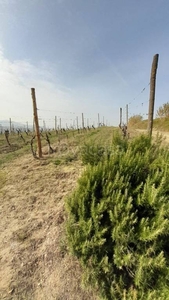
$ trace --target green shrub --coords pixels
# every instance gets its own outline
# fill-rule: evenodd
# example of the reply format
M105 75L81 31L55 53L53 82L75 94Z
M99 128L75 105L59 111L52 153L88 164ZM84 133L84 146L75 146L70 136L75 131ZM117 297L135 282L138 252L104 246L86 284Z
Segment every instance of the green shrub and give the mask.
M116 131L113 133L112 146L115 151L115 149L118 150L122 150L126 151L128 146L128 140L126 138L122 138L122 134L121 134L117 131Z
M57 159L54 161L54 163L56 166L61 164L61 160Z
M81 149L81 157L83 164L89 164L93 166L98 164L103 158L105 150L103 146L96 145L91 143L86 143Z
M64 160L66 164L67 164L73 161L77 160L77 154L72 154L74 153L70 154L66 156L65 156Z
M69 247L74 255L81 261L84 272L84 283L89 283L98 290L102 298L107 300L115 299L120 300L124 299L163 300L169 299L169 150L159 147L159 144L153 144L148 137L142 136L127 144L126 151L114 151L109 158L94 166L89 165L79 180L77 189L74 192L66 201L66 206L68 217L66 229Z

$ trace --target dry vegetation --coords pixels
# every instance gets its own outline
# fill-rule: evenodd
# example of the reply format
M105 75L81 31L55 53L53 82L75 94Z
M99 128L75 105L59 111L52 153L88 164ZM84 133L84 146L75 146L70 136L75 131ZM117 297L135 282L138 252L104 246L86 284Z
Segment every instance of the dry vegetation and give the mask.
M65 239L65 222L64 199L75 188L77 180L84 168L79 157L79 147L86 141L97 141L103 143L108 143L111 139L113 132L112 128L101 128L101 129L82 134L71 135L68 140L64 137L59 144L55 134L52 138L52 146L58 151L51 155L45 155L42 160L37 160L26 152L30 151L29 146L25 146L25 150L21 149L14 152L5 154L1 152L0 158L1 162L0 181L0 232L0 299L11 300L27 299L34 300L53 300L80 300L97 299L97 292L84 290L81 284L81 269L78 262L68 252L67 245ZM42 152L47 153L47 148L44 147Z
M77 178L81 171L81 166L77 163L68 167L65 166L57 167L52 163L48 164L45 160L40 162L34 160L29 155L20 159L18 159L9 166L4 169L7 178L5 187L1 189L1 210L2 214L1 219L1 253L0 276L2 279L0 285L0 299L88 299L88 296L80 288L80 269L77 263L67 253L66 244L64 238L64 197L74 188Z
M0 180L1 178L0 195L0 204L1 210L0 227L1 231L0 240L0 299L12 300L15 299L38 299L42 300L53 299L57 300L76 299L97 299L94 291L85 291L81 286L81 270L77 261L68 253L65 238L64 223L65 219L64 206L64 199L76 186L77 179L83 169L81 162L78 158L78 144L82 145L83 141L101 139L104 141L111 139L112 133L112 129L102 129L83 134L72 136L67 143L64 138L60 143L60 146L57 142L51 145L62 150L50 155L45 155L42 160L35 160L31 154L19 154L19 158L14 152L14 161L10 155L7 161L1 167ZM47 154L47 148L43 148L43 152Z

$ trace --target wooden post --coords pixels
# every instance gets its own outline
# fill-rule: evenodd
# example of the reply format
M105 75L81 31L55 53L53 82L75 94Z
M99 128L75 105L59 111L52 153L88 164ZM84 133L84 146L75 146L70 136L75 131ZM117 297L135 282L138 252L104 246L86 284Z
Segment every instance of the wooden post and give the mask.
M120 108L120 127L122 124L122 108Z
M43 130L46 131L46 124L44 119L43 122Z
M39 158L42 158L42 152L41 141L40 136L39 125L38 120L37 107L36 102L35 89L33 88L31 88L31 92L33 104L33 108L34 120L36 135L37 136L38 152Z
M9 131L11 134L12 130L12 126L11 117L9 120Z
M61 129L61 125L62 127L61 122L61 117L60 120L60 131Z
M98 112L98 128L100 125L100 117Z
M104 125L104 115L103 117L103 127Z
M156 75L157 71L158 63L159 54L155 54L157 55L154 55L152 65L151 71L150 84L150 94L149 103L148 120L148 133L151 137L152 136L153 122L154 109L155 95L156 79Z
M57 129L57 116L55 116L55 132Z
M3 132L3 127L0 123L0 134L4 133Z
M33 128L32 126L33 133L35 131L35 127L34 116L33 119Z
M78 115L76 118L77 128L78 130Z
M82 129L84 129L84 116L82 112Z
M126 106L126 126L128 126L128 103Z
M26 123L26 127L27 133L29 128L28 125L28 120Z

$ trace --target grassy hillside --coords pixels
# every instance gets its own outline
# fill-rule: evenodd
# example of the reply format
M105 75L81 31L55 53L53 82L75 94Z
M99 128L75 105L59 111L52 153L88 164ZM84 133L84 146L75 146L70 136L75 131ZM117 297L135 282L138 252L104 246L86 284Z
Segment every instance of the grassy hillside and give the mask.
M154 130L163 131L169 131L169 119L165 118L159 119L161 118L156 118L155 120L154 118L153 124L153 128ZM144 120L142 121L137 122L134 124L129 122L129 127L136 129L147 129L148 124L148 120Z
M64 148L68 149L73 147L77 149L81 144L81 146L85 143L90 141L90 142L107 143L111 140L113 129L112 127L103 127L99 128L93 129L86 131L80 131L79 134L77 130L73 130L69 131L56 133L55 131L52 131L48 134L51 145L54 151L61 157L64 151L64 156L66 151ZM0 136L0 165L7 163L18 157L22 157L25 154L31 153L31 147L30 143L32 138L32 132L28 136L24 131L22 134L23 139L17 134L10 134L9 137L10 147L8 144L3 133ZM43 133L41 137L41 141L43 149L43 154L46 156L48 153L48 144L45 138L45 133ZM36 141L34 141L33 146L36 151L37 146ZM68 155L68 150L67 153Z

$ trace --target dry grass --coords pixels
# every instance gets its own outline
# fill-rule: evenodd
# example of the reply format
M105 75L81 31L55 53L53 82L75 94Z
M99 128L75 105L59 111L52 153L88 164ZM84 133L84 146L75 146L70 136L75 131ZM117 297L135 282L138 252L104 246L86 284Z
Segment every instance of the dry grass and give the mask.
M81 286L81 269L76 259L69 255L65 239L65 233L64 226L65 222L64 199L74 188L83 168L76 156L75 148L78 154L78 146L89 140L109 143L112 136L112 129L102 129L79 135L70 137L68 141L63 139L58 143L54 135L52 145L58 151L49 157L47 147L43 149L43 153L46 153L46 158L39 160L34 160L31 154L26 154L19 157L15 156L15 160L10 159L7 163L2 165L2 170L0 174L0 237L0 299L9 300L53 300L51 299L60 300L96 300L97 298L95 291L84 291ZM131 131L131 137L135 135L135 131Z
M0 299L11 300L28 299L53 300L72 299L81 300L96 299L95 293L91 291L84 291L81 286L81 269L76 259L69 255L65 239L64 220L65 222L64 203L64 198L74 189L77 180L83 168L79 161L77 160L56 166L54 162L59 155L55 154L48 158L40 160L34 160L31 155L25 155L3 166L3 174L5 174L6 180L1 189L0 206L0 212L1 216L0 221L0 283Z

